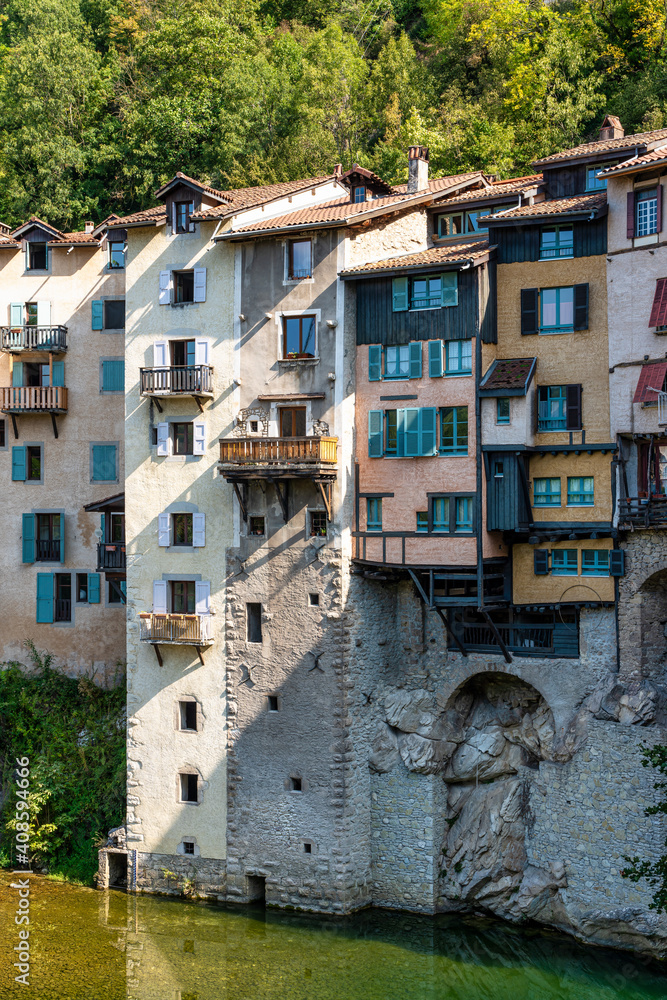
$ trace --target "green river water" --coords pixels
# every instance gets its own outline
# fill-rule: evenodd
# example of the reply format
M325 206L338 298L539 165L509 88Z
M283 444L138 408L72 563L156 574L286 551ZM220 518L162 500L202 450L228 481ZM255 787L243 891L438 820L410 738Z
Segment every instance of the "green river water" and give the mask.
M635 955L581 946L563 936L487 921L447 917L427 918L370 909L347 919L322 918L254 908L228 908L153 897L132 897L116 891L99 892L31 876L30 915L30 986L14 983L14 945L18 943L18 928L13 921L19 896L8 873L0 873L0 999L34 1000L428 1000L644 1000L667 997L667 969Z

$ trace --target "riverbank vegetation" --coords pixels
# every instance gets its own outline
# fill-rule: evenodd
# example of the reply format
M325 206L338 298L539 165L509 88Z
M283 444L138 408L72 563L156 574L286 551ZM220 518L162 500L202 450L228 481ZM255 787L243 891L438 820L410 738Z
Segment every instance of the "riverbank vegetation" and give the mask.
M29 758L30 859L33 869L92 886L97 864L97 846L111 828L124 823L125 803L125 688L119 667L118 684L111 690L102 689L90 678L71 679L51 667L51 657L28 643L33 669L29 674L17 664L2 664L0 676L0 867L10 867L15 863L13 818L16 800L14 773L16 757Z

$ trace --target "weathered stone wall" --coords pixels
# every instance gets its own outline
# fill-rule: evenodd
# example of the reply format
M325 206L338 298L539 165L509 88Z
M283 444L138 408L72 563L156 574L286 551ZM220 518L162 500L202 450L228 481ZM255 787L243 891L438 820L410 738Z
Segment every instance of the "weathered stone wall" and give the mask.
M226 864L224 860L168 854L142 853L136 854L136 891L174 895L185 895L195 898L206 898L224 900L226 891ZM133 862L131 857L128 868L132 868Z
M664 682L667 657L667 639L665 632L667 625L667 531L653 530L640 530L628 534L620 546L626 551L626 574L619 579L619 599L618 612L621 677L629 677L634 674L651 679L659 684Z

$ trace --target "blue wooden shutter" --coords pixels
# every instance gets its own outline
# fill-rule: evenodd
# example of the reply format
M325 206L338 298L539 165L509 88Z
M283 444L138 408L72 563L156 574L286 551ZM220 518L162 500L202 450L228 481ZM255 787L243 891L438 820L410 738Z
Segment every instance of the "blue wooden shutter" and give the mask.
M588 329L589 322L588 318L589 302L589 283L574 285L574 331Z
M23 446L12 446L12 481L25 481L26 477L26 448Z
M406 408L397 412L403 414L403 454L408 457L417 456L421 454L420 449L420 412L419 408Z
M399 311L404 311L408 310L408 280L407 276L392 278L392 308L394 312Z
M458 305L458 272L449 272L441 275L441 305L444 307Z
M368 450L369 457L382 457L383 453L383 410L370 410L368 415L369 425Z
M102 512L100 520L100 527L102 535L101 536L102 541L106 540L105 529L105 514Z
M92 477L93 481L114 481L116 478L116 445L93 445L93 472Z
M54 361L52 365L52 385L55 387L64 387L65 383L64 378L64 361Z
M23 385L23 363L21 362L14 361L12 371L12 386L19 387Z
M103 391L120 392L124 390L124 360L120 359L102 360L102 387Z
M31 513L22 514L22 559L23 563L34 563L35 559L35 515Z
M429 377L441 377L443 374L443 345L442 341L428 341L428 353Z
M534 552L534 575L548 575L549 571L549 549L536 549Z
M369 381L381 380L382 374L381 366L382 360L382 347L379 345L369 345Z
M93 300L91 304L92 316L92 330L102 330L104 325L104 309L102 300Z
M434 455L436 452L436 407L429 407L419 409L419 433L420 443L419 454L426 456Z
M53 623L53 616L54 580L52 573L37 573L36 618L37 623Z
M523 288L520 293L521 301L521 335L534 335L538 333L539 327L538 288Z
M100 603L100 573L88 573L88 603Z
M10 325L13 327L20 327L24 325L24 303L10 303Z
M616 550L611 550L609 553L609 572L612 577L619 577L625 575L625 550L620 549Z
M409 378L421 378L422 374L422 343L420 342L410 342L409 347Z

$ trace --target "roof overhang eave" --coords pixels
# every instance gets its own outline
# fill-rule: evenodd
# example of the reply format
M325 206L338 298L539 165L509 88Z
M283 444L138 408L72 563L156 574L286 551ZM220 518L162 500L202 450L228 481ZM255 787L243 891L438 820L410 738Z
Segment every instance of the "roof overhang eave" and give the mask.
M365 271L349 272L339 272L340 280L362 280L366 278L371 278L393 276L416 272L423 273L438 273L444 270L461 270L477 266L488 261L490 257L491 249L483 255L452 261L442 261L431 264L415 264L399 267Z
M518 217L505 217L501 216L483 217L478 221L485 221L490 231L492 226L513 225L528 225L538 223L543 223L563 218L573 221L589 221L606 216L609 207L605 205L598 208L582 210L546 213L541 215L534 215Z

